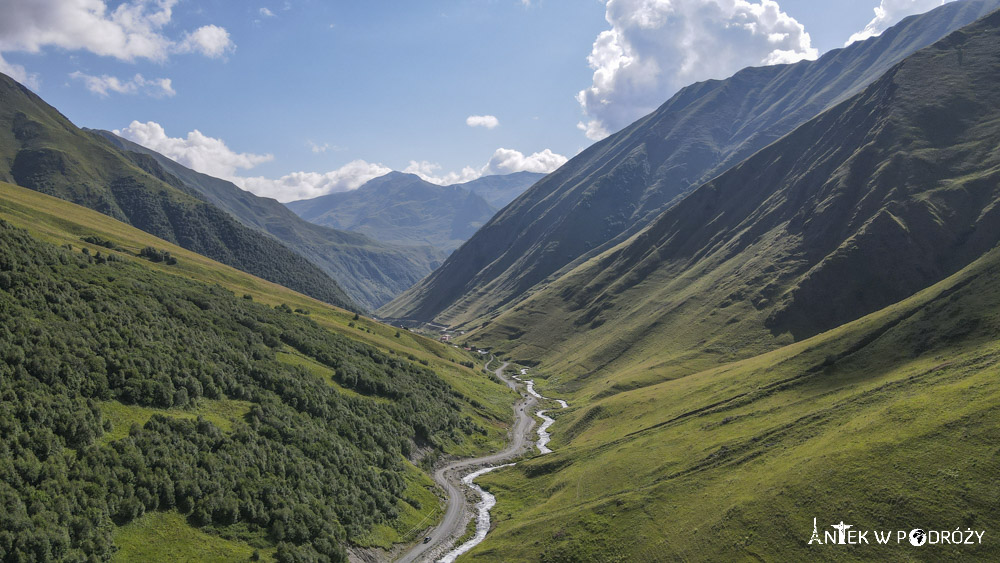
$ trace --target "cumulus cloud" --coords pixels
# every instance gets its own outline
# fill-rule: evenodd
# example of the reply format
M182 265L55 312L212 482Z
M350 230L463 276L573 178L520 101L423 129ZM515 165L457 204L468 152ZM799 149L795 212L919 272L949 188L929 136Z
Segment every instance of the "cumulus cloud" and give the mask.
M231 180L237 177L237 171L250 169L260 164L273 160L273 155L267 154L238 153L232 150L220 139L207 136L197 130L189 132L186 138L177 138L169 137L161 125L152 121L144 123L133 121L129 126L121 130L115 130L114 133L164 155L194 170L213 176Z
M271 197L283 202L313 198L330 193L348 191L356 189L368 181L391 172L391 169L380 164L367 162L363 160L355 160L335 170L326 173L306 172L295 172L276 179L261 177L248 177L231 179L240 187L257 195L265 197Z
M453 171L446 173L441 172L442 167L439 164L426 161L410 161L408 166L402 172L414 174L431 183L442 185L449 185L458 183L462 183L476 179L482 175L480 171L470 166L464 167L461 171L457 172Z
M481 175L498 174L508 174L523 171L541 173L549 173L555 170L567 162L567 158L548 149L528 155L512 149L498 148L487 164L481 171Z
M746 66L787 63L816 58L818 54L803 26L783 11L778 3L773 0L607 0L606 19L612 28L599 34L594 43L588 61L594 71L592 85L578 94L577 98L589 120L577 125L591 140L599 140L655 109L681 88L694 82L711 78L723 78Z
M103 97L107 97L110 92L124 94L135 94L142 93L154 97L169 97L177 94L173 88L171 79L166 78L146 79L139 73L130 79L123 80L113 76L105 75L97 76L89 75L78 71L70 74L71 78L83 81L87 89Z
M492 115L472 115L466 118L466 124L470 127L483 127L489 129L493 129L499 125L498 119Z
M265 7L261 7L259 11L260 15L266 17L275 17L275 15L272 11Z
M0 0L0 53L18 51L36 53L49 46L70 50L81 50L126 61L145 59L160 62L167 60L172 53L199 53L217 59L235 49L226 29L213 25L208 25L186 34L179 41L167 36L163 31L172 18L172 10L179 0L131 0L111 6L104 0ZM8 71L15 79L24 78L29 81L31 76L21 67L0 62L0 70Z
M235 45L231 40L228 31L221 27L213 25L206 25L186 35L184 39L177 45L176 51L180 53L200 53L209 58L219 58L235 50Z
M845 45L880 35L886 30L908 16L928 11L947 3L952 0L881 0L880 5L874 9L875 17L866 25L864 29L852 35Z
M543 173L550 173L569 160L565 156L555 153L548 149L528 155L514 149L498 148L484 166L477 168L466 166L461 171L442 173L440 165L426 161L411 161L403 172L412 173L417 175L429 182L441 185L448 185L470 181L486 175L501 175L524 171Z

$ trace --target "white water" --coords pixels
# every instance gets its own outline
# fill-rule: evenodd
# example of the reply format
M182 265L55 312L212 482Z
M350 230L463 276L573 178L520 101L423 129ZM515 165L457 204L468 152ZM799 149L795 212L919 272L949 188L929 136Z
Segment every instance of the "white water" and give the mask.
M551 449L547 447L547 443L551 440L551 436L546 430L556 421L548 416L545 416L546 410L539 410L536 414L543 419L543 423L540 426L537 431L539 438L536 445L541 455L542 454L552 453Z
M440 559L438 563L453 563L461 555L469 551L484 540L490 528L490 510L496 503L495 496L485 491L473 482L477 477L497 469L513 466L512 464L493 466L478 470L463 477L462 482L480 494L481 500L476 504L477 516L475 536Z
M556 421L545 414L548 410L540 410L535 413L544 421L537 430L539 438L536 444L540 454L547 454L553 451L547 447L552 435L546 431ZM541 400L554 400L559 404L562 409L568 408L568 403L560 399L550 399L539 394L534 389L534 380L528 380L525 382L528 393ZM527 370L522 370L523 375Z

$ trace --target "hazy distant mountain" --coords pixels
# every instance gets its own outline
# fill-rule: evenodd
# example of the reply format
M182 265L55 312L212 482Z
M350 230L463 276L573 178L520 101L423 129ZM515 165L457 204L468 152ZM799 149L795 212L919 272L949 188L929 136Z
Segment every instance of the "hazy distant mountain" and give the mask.
M653 113L584 151L535 185L497 215L430 276L380 310L381 315L454 323L472 320L525 298L538 283L638 231L697 187L795 129L810 118L861 90L905 57L999 7L999 0L971 0L948 4L924 15L909 17L880 36L830 52L815 61L742 70L729 79L701 82L683 89Z
M503 208L523 193L536 182L543 178L546 174L530 172L518 172L505 175L495 175L485 176L472 181L456 185L479 195L498 210Z
M241 189L232 183L191 170L158 153L106 131L99 133L118 146L130 151L150 156L167 171L181 180L185 186L231 214L244 224L267 233L307 258L336 279L357 302L370 309L376 308L407 288L437 267L446 255L428 246L415 246L401 247L378 241L357 233L340 231L304 221L274 199L260 197Z
M245 226L205 199L195 196L153 159L120 150L95 133L81 130L32 92L5 75L0 75L0 179L93 209L168 241L236 268L327 302L349 308L357 307L339 285L315 265L272 238Z
M330 194L307 200L292 202L286 205L305 220L330 227L363 233L383 242L406 245L428 244L449 253L457 248L493 216L498 209L475 192L481 191L498 201L526 189L537 175L521 173L509 176L492 176L461 185L442 186L428 182L415 175L398 172L393 172L369 181L356 190Z

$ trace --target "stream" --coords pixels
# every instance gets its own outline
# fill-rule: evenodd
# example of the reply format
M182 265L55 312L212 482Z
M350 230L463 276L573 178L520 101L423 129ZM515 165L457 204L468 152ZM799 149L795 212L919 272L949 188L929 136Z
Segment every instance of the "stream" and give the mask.
M496 503L495 496L484 490L473 482L477 477L497 469L514 466L514 462L507 464L487 467L468 474L462 478L462 483L471 488L480 495L480 500L475 506L477 512L476 531L475 536L463 544L449 552L439 560L439 563L453 563L456 558L472 549L486 538L491 526L490 511ZM547 431L555 421L553 418L546 416L547 408L534 413L544 421L537 429L538 438L536 445L541 455L547 454L553 451L547 447L552 435ZM552 400L558 403L561 409L568 408L568 403L560 399L550 399L541 395L534 390L534 381L523 379L517 375L513 375L514 379L525 384L527 392L538 400ZM527 375L527 369L521 369L521 376Z

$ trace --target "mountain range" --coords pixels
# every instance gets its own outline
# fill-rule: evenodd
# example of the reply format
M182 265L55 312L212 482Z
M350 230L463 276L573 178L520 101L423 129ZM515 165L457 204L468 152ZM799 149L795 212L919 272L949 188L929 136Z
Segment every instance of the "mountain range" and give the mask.
M427 275L443 261L446 254L429 246L413 245L404 248L357 233L329 228L304 221L274 199L261 197L241 189L231 182L194 171L156 152L106 131L95 131L123 151L139 166L146 168L153 174L162 169L160 175L165 181L176 177L190 193L205 199L226 212L248 227L267 234L309 260L337 281L355 302L370 310L377 308Z
M540 178L542 174L524 172L508 175L488 176L463 184L442 186L428 182L413 174L392 172L384 176L368 181L356 190L328 194L315 198L287 203L287 207L309 222L347 231L359 232L384 242L402 245L429 245L448 253L459 247L498 211L498 204L505 205Z
M461 324L484 317L521 300L549 278L631 236L681 200L687 193L768 145L816 115L861 90L908 55L997 8L996 0L972 0L948 4L927 14L909 17L879 36L827 53L815 61L746 69L727 79L702 82L683 89L651 114L589 148L540 181L492 219L434 273L378 311L383 317L431 320L446 324Z

